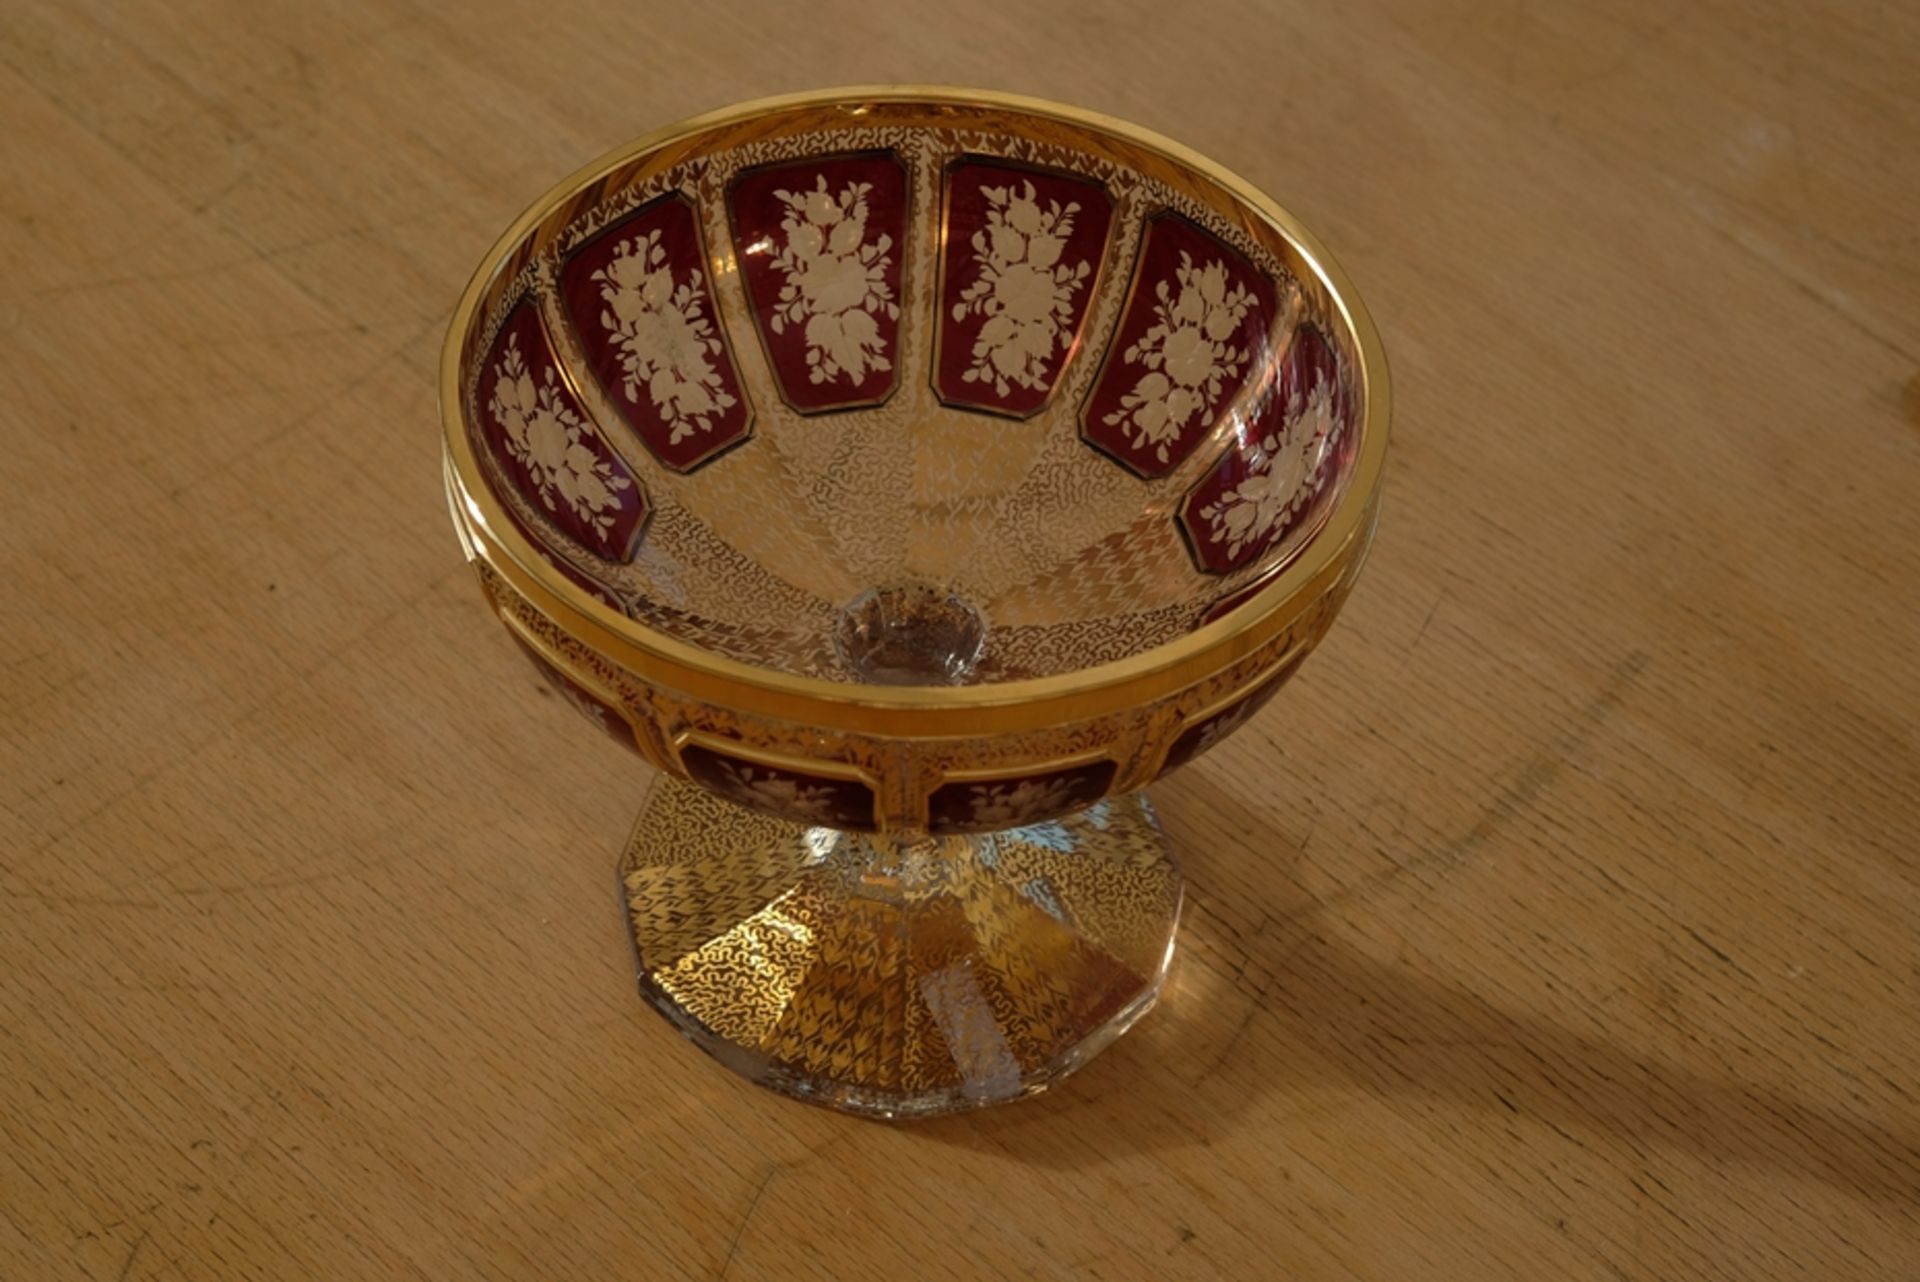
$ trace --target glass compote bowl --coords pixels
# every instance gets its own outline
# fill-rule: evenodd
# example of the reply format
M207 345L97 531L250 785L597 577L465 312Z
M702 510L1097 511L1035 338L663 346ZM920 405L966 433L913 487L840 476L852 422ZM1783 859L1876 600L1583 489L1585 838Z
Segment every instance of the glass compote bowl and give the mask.
M1142 787L1209 749L1265 704L1331 624L1370 543L1386 440L1387 380L1376 334L1350 287L1315 239L1259 191L1181 146L1116 121L1039 101L968 91L872 88L771 99L706 115L636 141L561 182L505 233L461 299L443 355L442 399L451 514L493 610L556 690L659 773L620 867L644 995L691 1038L738 1072L795 1096L882 1116L922 1115L1028 1094L1070 1072L1149 1009L1165 977L1181 901L1181 878Z

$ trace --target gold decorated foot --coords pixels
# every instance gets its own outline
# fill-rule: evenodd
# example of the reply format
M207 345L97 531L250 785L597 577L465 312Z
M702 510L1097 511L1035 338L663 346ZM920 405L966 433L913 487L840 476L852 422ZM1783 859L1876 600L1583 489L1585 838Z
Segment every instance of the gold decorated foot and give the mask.
M1045 1089L1104 1047L1152 1007L1165 976L1181 902L1181 880L1151 806L1140 793L1111 798L1068 818L997 833L932 838L913 843L791 823L741 809L693 786L663 777L654 787L622 861L621 878L645 996L697 1044L743 1076L790 1095L884 1118L923 1116L996 1102Z

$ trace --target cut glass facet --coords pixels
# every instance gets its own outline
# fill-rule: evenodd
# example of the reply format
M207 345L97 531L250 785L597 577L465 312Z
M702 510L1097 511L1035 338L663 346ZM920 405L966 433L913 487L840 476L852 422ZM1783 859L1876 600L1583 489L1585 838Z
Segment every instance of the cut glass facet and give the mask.
M1097 1052L1152 1007L1166 972L1182 897L1181 881L1158 823L1143 793L1111 798L1069 818L996 833L899 842L754 815L687 784L664 778L655 785L629 844L620 872L645 995L695 1043L740 1073L790 1095L886 1118L918 1116L1002 1101L1043 1088Z

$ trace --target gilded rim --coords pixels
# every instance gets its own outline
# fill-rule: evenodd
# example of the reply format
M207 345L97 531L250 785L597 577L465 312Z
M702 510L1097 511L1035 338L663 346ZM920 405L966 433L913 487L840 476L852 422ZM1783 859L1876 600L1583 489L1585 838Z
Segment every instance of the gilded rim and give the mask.
M1026 96L946 87L881 85L849 87L759 99L688 118L641 137L589 163L542 194L491 247L459 300L441 353L440 399L450 505L468 557L484 561L533 605L588 645L645 680L738 711L848 731L919 739L1039 729L1123 711L1171 694L1254 652L1285 630L1364 551L1384 466L1391 407L1387 366L1377 331L1350 281L1318 239L1275 201L1237 175L1174 140L1108 116ZM601 603L553 569L509 522L499 502L483 482L462 408L461 355L480 301L514 251L555 207L616 169L689 137L777 112L872 103L1002 109L1109 135L1193 170L1228 192L1292 244L1352 333L1365 412L1353 474L1332 512L1290 565L1249 601L1185 636L1119 660L1048 677L962 687L868 686L795 675L723 657L663 634Z

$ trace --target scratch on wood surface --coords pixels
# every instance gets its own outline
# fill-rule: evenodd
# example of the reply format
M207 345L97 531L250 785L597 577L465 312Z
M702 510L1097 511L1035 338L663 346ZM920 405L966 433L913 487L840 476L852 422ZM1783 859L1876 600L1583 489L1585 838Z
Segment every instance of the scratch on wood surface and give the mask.
M1494 793L1469 829L1437 850L1394 862L1392 867L1302 908L1298 916L1349 903L1369 899L1413 873L1451 868L1474 853L1506 825L1526 811L1557 780L1571 760L1580 755L1651 661L1650 652L1636 649L1615 662L1602 686L1574 713L1563 729L1528 756L1505 784Z
M856 1132L850 1124L842 1128L823 1142L811 1148L803 1155L790 1161L771 1164L756 1185L732 1235L726 1255L716 1276L716 1282L721 1282L726 1278L748 1225L753 1218L767 1190L776 1178L792 1174L812 1163L853 1137Z
M758 1183L734 1231L726 1256L716 1277L716 1282L720 1282L727 1276L745 1230L755 1213L768 1187L775 1178L784 1172L785 1167L777 1164L769 1167Z
M1528 758L1510 781L1496 793L1474 825L1442 853L1448 863L1470 853L1535 801L1561 774L1569 761L1579 753L1622 702L1626 690L1635 683L1652 658L1645 650L1633 650L1613 666L1604 684L1571 719L1568 725Z
M166 494L170 501L178 502L206 483L226 475L268 451L284 440L306 430L325 413L339 411L343 402L367 385L388 366L439 327L437 322L412 328L398 341L386 347L376 357L331 390L330 394L297 415L284 426L234 453L217 467L197 474ZM330 332L364 332L364 327L344 323L330 328ZM328 439L322 434L323 444Z
M1443 587L1437 594L1433 603L1420 625L1413 640L1408 644L1399 667L1395 674L1396 678L1404 674L1411 663L1414 655L1422 643L1440 608L1446 601L1449 594Z
M1909 364L1920 365L1920 360L1893 339L1881 333L1854 313L1845 296L1837 296L1805 280L1785 263L1779 250L1767 241L1743 230L1732 227L1704 193L1690 184L1668 179L1668 185L1715 237L1776 273L1799 293L1844 322L1858 334Z
M207 751L268 710L288 690L306 687L320 672L341 661L341 655L364 642L390 623L416 610L455 581L465 579L472 571L464 563L454 566L350 636L324 649L321 657L254 704L248 706L229 720L185 745L180 752L147 768L121 789L106 796L74 820L42 837L27 853L30 859L45 853L127 799L138 795L177 769L186 767ZM48 897L46 893L32 888L15 897Z
M150 1227L141 1232L134 1242L117 1276L120 1282L124 1282L130 1275L135 1262L141 1250L151 1234Z
M1209 1063L1190 1080L1190 1085L1197 1086L1211 1078L1221 1069L1244 1038L1251 1025L1263 1012L1264 1008L1259 999L1251 1003L1247 1012L1238 1022L1220 1049ZM1237 981L1234 987L1245 990Z

